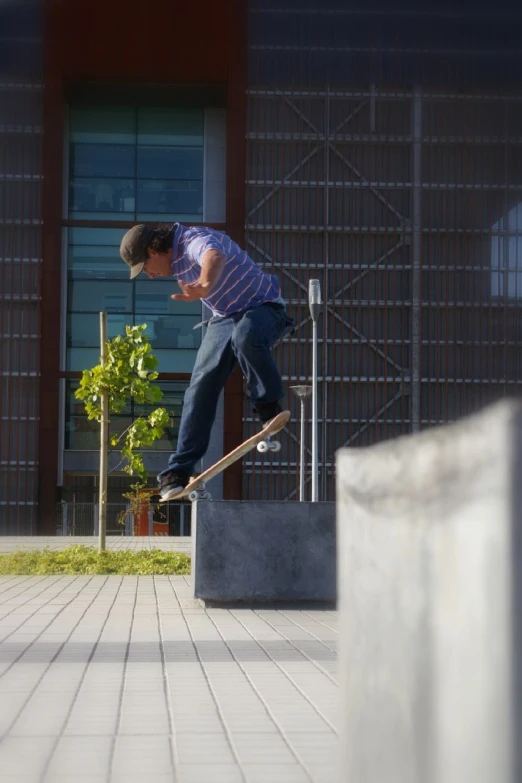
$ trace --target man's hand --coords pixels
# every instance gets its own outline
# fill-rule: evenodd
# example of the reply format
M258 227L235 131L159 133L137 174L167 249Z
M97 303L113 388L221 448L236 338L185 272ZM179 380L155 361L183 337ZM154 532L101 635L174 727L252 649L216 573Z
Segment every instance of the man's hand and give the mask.
M189 302L200 300L209 294L211 286L209 282L205 282L201 283L199 280L191 284L185 284L179 281L178 284L184 293L180 294L175 294L170 296L175 300L179 300Z
M216 250L212 249L207 251L203 256L201 263L201 272L198 280L193 283L187 284L183 283L178 280L178 284L184 293L181 294L175 294L170 297L174 299L188 302L195 301L207 297L221 276L225 263L225 258Z

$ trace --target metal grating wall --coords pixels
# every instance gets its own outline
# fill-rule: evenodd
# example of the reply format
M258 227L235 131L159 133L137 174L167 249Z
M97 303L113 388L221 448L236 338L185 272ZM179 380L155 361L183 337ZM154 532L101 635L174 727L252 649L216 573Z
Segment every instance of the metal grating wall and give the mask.
M320 326L319 415L320 499L334 499L334 454L342 446L362 446L460 417L507 393L517 393L522 380L522 82L513 85L513 71L520 73L522 49L512 30L521 30L521 16L481 13L480 6L472 18L457 11L347 11L340 2L326 10L318 2L298 3L250 3L246 243L254 259L277 274L298 327L296 335L275 350L287 384L311 382L311 327L307 299L308 279L320 278L325 302ZM294 416L280 453L265 461L257 454L245 463L244 497L297 499L299 446L298 402L288 390L288 400ZM254 426L245 407L247 430ZM457 28L466 25L466 43Z
M39 310L39 283L41 263L42 193L42 109L43 103L41 10L38 3L19 4L7 2L0 6L0 337L1 341L0 360L0 534L30 534L36 532L39 395L39 361L40 339Z

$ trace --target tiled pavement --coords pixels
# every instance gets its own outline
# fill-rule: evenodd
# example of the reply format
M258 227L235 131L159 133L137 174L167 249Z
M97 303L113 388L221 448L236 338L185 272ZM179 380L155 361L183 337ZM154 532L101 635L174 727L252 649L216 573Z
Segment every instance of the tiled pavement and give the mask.
M336 767L338 708L335 674L336 612L319 609L204 609L191 600L188 577L22 577L0 577L0 783L241 783L338 783Z

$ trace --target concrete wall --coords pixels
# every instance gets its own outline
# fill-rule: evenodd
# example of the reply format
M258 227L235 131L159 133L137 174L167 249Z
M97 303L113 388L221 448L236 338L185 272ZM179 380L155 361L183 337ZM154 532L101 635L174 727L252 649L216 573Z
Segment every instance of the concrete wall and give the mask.
M192 576L194 598L220 602L237 601L334 601L336 596L336 559L335 504L331 502L316 503L239 501L197 501L194 506L192 521L193 553Z
M341 627L340 675L343 704L341 780L368 783L511 783L522 780L520 740L522 661L521 626L522 581L521 486L522 407L518 402L505 401L461 422L365 449L340 450L337 459L337 514Z

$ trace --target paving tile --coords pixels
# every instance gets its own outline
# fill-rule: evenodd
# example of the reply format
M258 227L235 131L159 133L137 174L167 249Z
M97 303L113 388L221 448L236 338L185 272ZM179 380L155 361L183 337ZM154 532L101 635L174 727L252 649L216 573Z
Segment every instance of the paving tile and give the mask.
M154 777L151 777L149 772L136 775L126 773L124 774L117 774L112 776L110 783L178 783L179 778L174 775L173 771L166 774L160 774L154 773ZM64 781L64 783L76 783L76 777L73 781ZM104 781L100 781L100 783L106 783L105 779ZM208 782L212 783L212 779Z
M171 754L171 738L166 736L161 737L147 736L138 736L134 737L117 737L113 763L113 772L120 775L131 774L150 775L150 780L154 780L156 775L165 775L173 773Z
M229 742L224 732L222 730L215 733L189 733L181 732L177 733L175 739L176 753L178 760L181 765L190 764L210 763L218 765L228 764L235 765L235 760Z
M299 765L288 765L266 764L261 765L253 764L244 764L242 768L246 779L247 783L310 783L310 778L306 771Z
M8 691L4 693L0 692L0 736L3 736L22 708L29 695L27 691Z
M47 777L53 781L56 775L70 775L73 780L76 773L93 776L107 774L109 767L111 746L112 740L108 737L73 737L67 736L60 739L54 752L48 770Z
M39 773L36 773L32 775L8 775L0 774L0 783L41 783L41 777Z
M105 771L98 773L93 773L85 775L78 772L62 774L59 774L52 772L51 776L47 775L43 781L38 779L38 783L107 783L107 772Z
M244 783L244 778L238 765L200 764L194 764L192 765L180 765L177 769L179 783Z
M270 764L273 766L280 764L296 764L296 757L279 733L264 734L244 732L245 733L233 733L232 740L240 761L244 765L249 765Z
M338 738L332 728L338 721L337 687L328 674L335 671L336 615L331 612L269 611L205 609L190 599L190 586L184 577L78 577L12 579L0 577L0 611L10 611L2 632L14 632L0 647L0 732L12 729L0 746L0 783L107 783L109 769L113 769L110 783L260 783L337 783ZM8 671L9 663L23 652ZM48 774L40 777L49 761Z
M49 694L48 692L42 694L39 690L32 694L22 712L10 730L13 735L30 737L43 736L58 736L60 732L72 703L73 694L67 691L60 693Z
M31 776L40 773L44 768L55 741L54 737L33 737L30 742L24 737L14 737L6 736L0 745L0 771L11 779L21 775Z
M308 765L308 769L315 783L338 783L341 779L339 767L335 764L327 763L313 763Z

